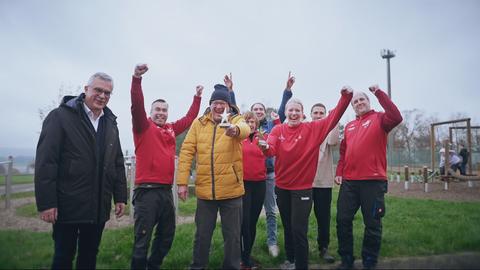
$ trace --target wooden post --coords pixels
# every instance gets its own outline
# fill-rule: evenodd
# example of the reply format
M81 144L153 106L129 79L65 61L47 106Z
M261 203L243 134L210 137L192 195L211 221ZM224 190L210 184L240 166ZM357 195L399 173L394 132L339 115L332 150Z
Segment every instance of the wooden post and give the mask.
M133 197L135 185L136 169L136 160L135 156L131 156L130 159L129 173L130 189L130 210L129 215L132 221L133 219L134 221L134 214Z
M449 186L449 180L448 176L450 165L450 160L449 156L450 148L449 142L450 141L446 140L444 142L445 155L444 170L444 177L445 175L444 182L444 190L448 190Z
M431 165L432 171L435 171L435 153L436 155L435 146L435 129L433 124L431 124L431 134L430 138L431 152Z
M427 166L423 166L423 174L424 188L424 192L429 192L429 191L428 184L429 186L428 179L428 170Z
M398 184L400 181L400 172L397 172L396 176L396 180Z
M13 164L13 157L9 155L8 160L7 173L6 177L5 194L5 207L6 209L10 209L11 205L11 201L12 185Z
M409 172L409 168L408 166L404 166L405 177L404 188L406 190L410 189L409 188L409 178L410 180Z
M468 161L468 168L469 166L468 173L470 175L472 175L472 158L471 151L472 153L471 146L471 128L470 117L467 121L467 139Z

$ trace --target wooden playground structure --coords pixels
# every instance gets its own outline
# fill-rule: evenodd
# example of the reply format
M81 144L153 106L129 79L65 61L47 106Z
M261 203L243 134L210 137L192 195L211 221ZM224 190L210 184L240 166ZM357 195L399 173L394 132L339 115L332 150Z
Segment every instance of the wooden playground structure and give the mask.
M473 182L480 181L480 176L477 174L473 174L472 159L472 130L476 130L480 129L480 126L471 126L471 118L464 118L462 119L432 123L431 126L430 140L431 158L431 167L424 166L415 178L415 173L410 171L409 166L404 166L405 191L409 189L409 184L416 180L424 183L424 191L427 192L429 191L428 185L430 181L439 180L444 182L444 190L448 190L449 185L451 181L462 182L467 181L469 187L473 187ZM449 126L449 138L441 142L446 155L450 152L451 146L454 142L453 137L453 132L459 130L466 130L466 141L465 146L468 152L468 173L464 175L454 171L450 168L450 159L445 157L445 170L443 174L436 170L436 155L439 153L436 151L435 128L440 126L447 125L461 123L464 125L458 126ZM395 180L400 181L400 172L398 172L396 176L392 176L391 181Z

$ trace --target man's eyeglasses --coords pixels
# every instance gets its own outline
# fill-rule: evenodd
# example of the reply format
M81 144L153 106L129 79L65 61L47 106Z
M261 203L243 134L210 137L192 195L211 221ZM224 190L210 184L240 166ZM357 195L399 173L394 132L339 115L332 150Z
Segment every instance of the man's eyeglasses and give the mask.
M93 88L93 90L94 90L96 94L100 95L104 94L106 98L107 97L110 97L112 95L112 91L105 90L101 88Z

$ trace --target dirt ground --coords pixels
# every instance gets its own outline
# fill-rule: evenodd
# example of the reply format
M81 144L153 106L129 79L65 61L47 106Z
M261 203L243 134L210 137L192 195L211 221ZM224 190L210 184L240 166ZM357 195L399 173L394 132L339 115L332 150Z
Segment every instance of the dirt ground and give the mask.
M472 182L474 187L468 187L468 182L450 182L448 185L448 190L444 190L444 182L438 181L439 182L428 183L428 192L424 192L424 183L409 183L409 189L406 191L404 186L405 182L401 181L398 183L394 181L389 181L387 196L391 196L409 198L428 199L452 201L472 202L476 202L480 201L480 182Z
M19 216L15 215L15 209L26 204L35 202L35 198L31 197L29 198L24 198L12 200L12 208L8 210L5 210L5 206L1 204L0 211L0 230L10 229L25 230L35 231L42 232L49 232L52 228L51 224L47 223L43 221L38 218L31 218ZM113 215L107 223L105 227L110 229L115 228L119 228L131 225L133 225L133 220L128 216L124 216L118 219ZM177 217L177 224L189 223L193 222L193 217Z

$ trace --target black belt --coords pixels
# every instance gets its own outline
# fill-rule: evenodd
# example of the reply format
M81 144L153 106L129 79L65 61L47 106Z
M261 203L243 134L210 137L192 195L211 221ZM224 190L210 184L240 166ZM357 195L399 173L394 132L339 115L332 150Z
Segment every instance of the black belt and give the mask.
M152 189L166 189L170 190L172 189L172 185L168 184L149 183L148 183L141 183L143 184L135 185L135 189L139 188Z

